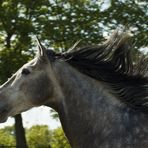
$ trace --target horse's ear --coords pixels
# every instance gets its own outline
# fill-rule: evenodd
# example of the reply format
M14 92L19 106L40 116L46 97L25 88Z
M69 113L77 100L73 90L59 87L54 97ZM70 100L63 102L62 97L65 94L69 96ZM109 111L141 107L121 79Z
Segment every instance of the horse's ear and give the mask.
M38 38L39 37L36 37L38 48L38 56L42 57L46 57L47 56L46 53L46 48L43 46Z

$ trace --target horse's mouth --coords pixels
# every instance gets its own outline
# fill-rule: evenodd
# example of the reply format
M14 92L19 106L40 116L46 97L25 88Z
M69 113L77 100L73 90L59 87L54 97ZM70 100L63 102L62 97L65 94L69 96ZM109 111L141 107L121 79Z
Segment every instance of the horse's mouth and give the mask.
M8 110L6 109L0 109L0 123L2 123L6 122L6 121L8 117Z
M4 116L2 117L0 117L0 123L3 123L7 121L8 117L6 116L7 117Z

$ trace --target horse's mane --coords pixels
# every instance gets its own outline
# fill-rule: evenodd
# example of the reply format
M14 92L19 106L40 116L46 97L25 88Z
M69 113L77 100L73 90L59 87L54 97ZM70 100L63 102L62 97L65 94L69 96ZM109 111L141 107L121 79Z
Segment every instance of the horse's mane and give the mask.
M62 54L61 55L56 57L64 59L67 63L68 63L77 69L81 72L89 76L105 83L109 85L112 89L112 93L117 96L120 100L124 102L129 106L135 109L140 110L144 112L148 112L148 58L144 57L139 58L136 63L132 58L131 53L132 53L131 49L132 47L130 43L130 39L128 34L123 32L121 33L120 34L117 30L106 42L100 45L94 46L89 46L81 48L78 48L74 47L74 49Z

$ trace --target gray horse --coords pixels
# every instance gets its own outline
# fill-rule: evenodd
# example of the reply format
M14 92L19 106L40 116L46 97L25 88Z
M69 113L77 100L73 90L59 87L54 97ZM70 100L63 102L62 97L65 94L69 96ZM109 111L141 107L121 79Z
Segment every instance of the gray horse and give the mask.
M89 46L81 48L77 48L75 47L67 52L63 53L57 53L51 50L47 50L38 40L38 48L39 48L37 56L31 61L23 66L5 83L0 88L0 122L5 122L9 116L13 116L36 106L45 105L51 107L57 111L59 115L65 134L67 137L72 148L148 148L148 79L147 75L148 63L146 59L138 63L132 62L130 54L130 49L129 36L125 32L119 33L117 30L105 43L95 46Z

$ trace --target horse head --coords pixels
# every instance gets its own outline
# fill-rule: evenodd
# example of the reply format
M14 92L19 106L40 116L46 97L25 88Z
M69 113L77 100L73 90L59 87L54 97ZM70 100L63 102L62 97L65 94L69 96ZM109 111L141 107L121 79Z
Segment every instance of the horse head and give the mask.
M48 55L47 56L47 51L45 47L41 44L39 40L37 38L38 44L38 52L35 58L26 64L21 67L12 77L8 79L8 81L3 84L0 88L0 122L5 122L8 116L13 116L29 109L33 107L42 105L48 103L54 104L54 90L56 87L56 81L52 68L52 55L53 51L48 51Z

